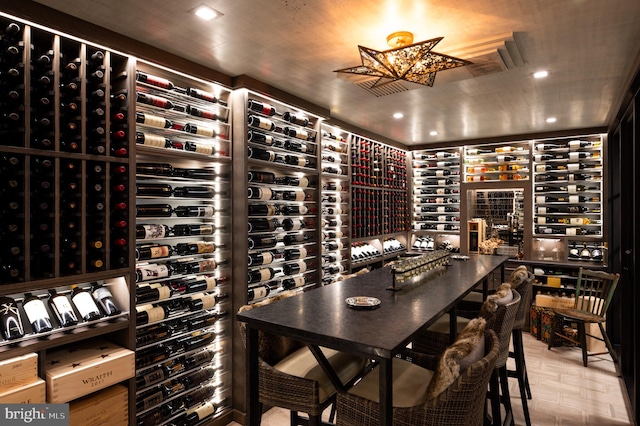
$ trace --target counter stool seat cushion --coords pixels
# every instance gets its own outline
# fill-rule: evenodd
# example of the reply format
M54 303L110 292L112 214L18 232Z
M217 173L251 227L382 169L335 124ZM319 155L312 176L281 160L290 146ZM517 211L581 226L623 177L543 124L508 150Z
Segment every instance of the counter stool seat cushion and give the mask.
M295 351L274 365L275 370L294 376L318 382L319 396L320 403L324 401L335 393L335 389L330 380L308 347L305 346ZM349 381L362 371L366 364L366 360L364 358L348 354L331 349L325 348L321 348L321 350L342 382L345 383Z

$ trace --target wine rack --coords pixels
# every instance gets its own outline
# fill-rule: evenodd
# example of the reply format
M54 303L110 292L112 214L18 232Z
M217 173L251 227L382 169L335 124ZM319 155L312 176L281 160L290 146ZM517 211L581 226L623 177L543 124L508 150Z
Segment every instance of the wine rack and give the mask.
M247 179L248 183L248 218L247 299L250 303L267 297L271 297L284 290L313 287L319 283L320 267L319 238L321 226L320 221L320 181L318 171L319 146L321 139L318 133L319 118L299 109L276 100L268 99L256 93L248 92L245 99L247 120L246 135L246 144L248 151Z
M322 233L323 237L322 246L322 284L330 284L336 281L342 273L349 270L349 257L348 253L349 235L349 188L350 184L348 172L349 158L348 141L350 135L340 129L323 123L321 147L322 173L321 177L322 189L321 195L322 209Z
M464 180L467 182L493 182L517 180L528 180L530 173L529 169L530 157L529 144L526 142L520 142L507 145L505 144L491 144L475 146L465 146L464 151Z
M136 168L135 184L136 202L136 297L136 421L140 424L192 424L188 416L196 409L217 416L228 408L231 389L231 325L229 319L231 311L231 256L230 165L229 91L212 83L187 77L150 64L138 63L135 88L136 94L135 110Z
M113 93L126 86L128 62L126 57L20 23L2 21L0 27L21 29L10 37L4 34L2 41L20 52L1 64L14 70L13 78L3 82L9 92L15 91L15 97L1 103L5 116L12 116L15 126L3 125L1 174L3 182L3 205L0 220L6 224L2 237L13 244L0 254L3 270L0 280L3 284L37 281L124 268L128 267L128 258L112 258L127 241L129 186L119 183L110 175L111 168L128 168L128 148L126 140L119 140L106 130L115 125L111 115L122 114L118 105L110 101ZM111 239L111 220L120 216L123 239ZM126 129L126 113L117 125ZM114 203L114 198L122 199L121 204Z
M131 260L128 250L132 239L131 217L130 159L127 132L129 116L115 93L127 89L132 64L129 57L63 34L56 33L0 12L0 131L0 268L0 298L7 309L0 313L3 324L15 324L13 328L0 327L0 361L29 353L37 353L40 375L44 376L49 350L99 336L107 337L129 348ZM125 136L113 133L117 127ZM115 233L113 227L116 222L119 232Z
M602 208L603 190L602 186L603 176L602 141L599 134L574 138L535 141L534 168L534 235L591 236L601 239L603 231L603 217Z

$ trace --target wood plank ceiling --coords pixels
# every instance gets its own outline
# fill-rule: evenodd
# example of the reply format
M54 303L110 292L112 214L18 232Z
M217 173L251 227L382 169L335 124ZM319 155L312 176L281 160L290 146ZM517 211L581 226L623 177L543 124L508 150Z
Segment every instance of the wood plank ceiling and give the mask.
M640 2L636 0L599 1L595 0L358 0L181 0L37 0L41 4L175 54L233 77L244 74L328 109L333 117L407 145L414 145L607 126L618 108L623 94L637 65L640 51ZM405 84L410 90L379 97L332 70L359 65L358 44L384 51L388 34L400 30L414 32L416 42L437 37L445 37L433 50L458 56L476 62L475 68L462 68L438 73L433 87ZM190 11L202 2L223 13L223 17L207 22L198 19ZM540 80L532 79L532 73L542 69L549 70L549 77ZM391 118L394 112L403 112L404 119ZM556 117L556 123L546 123L547 117Z

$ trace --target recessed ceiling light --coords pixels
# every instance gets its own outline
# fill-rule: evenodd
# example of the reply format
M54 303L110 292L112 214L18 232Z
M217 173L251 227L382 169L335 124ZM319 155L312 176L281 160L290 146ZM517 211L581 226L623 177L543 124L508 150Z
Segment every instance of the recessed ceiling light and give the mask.
M208 21L223 15L221 13L215 10L208 6L201 4L190 11L200 18Z
M549 123L554 123L558 120L554 117L550 117L546 119L546 122Z
M403 118L404 117L403 113L399 112L397 112L393 114L393 117L397 119Z
M544 70L540 70L542 71L538 71L533 74L533 77L537 79L544 78L548 76L548 71Z
M432 136L434 136L438 135L438 132L434 130L435 131L430 131L430 133L428 133Z

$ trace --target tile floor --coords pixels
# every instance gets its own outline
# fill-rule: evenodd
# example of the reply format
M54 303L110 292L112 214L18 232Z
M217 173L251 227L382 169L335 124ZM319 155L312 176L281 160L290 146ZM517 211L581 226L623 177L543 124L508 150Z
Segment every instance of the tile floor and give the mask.
M525 354L533 399L528 401L532 426L576 426L580 425L605 426L632 425L623 394L622 378L618 377L613 362L608 355L589 357L589 368L583 367L581 352L578 348L566 347L557 347L548 352L547 345L525 332L524 337ZM262 426L289 426L289 411L278 408L274 408L263 414ZM516 426L524 425L524 420L517 380L513 377L510 381L510 390ZM229 426L241 426L232 422Z

